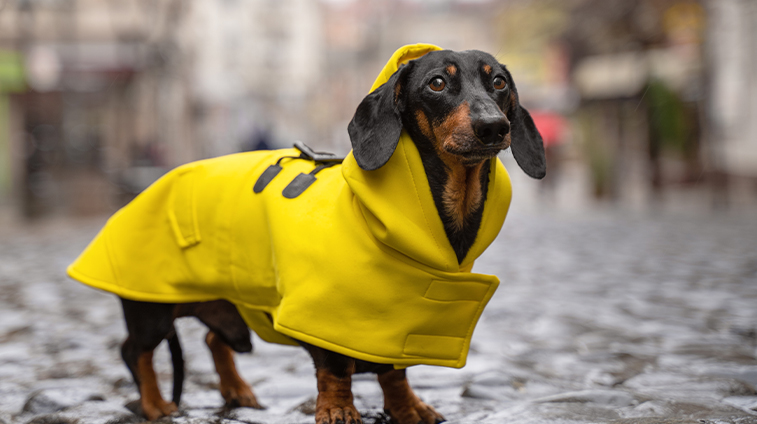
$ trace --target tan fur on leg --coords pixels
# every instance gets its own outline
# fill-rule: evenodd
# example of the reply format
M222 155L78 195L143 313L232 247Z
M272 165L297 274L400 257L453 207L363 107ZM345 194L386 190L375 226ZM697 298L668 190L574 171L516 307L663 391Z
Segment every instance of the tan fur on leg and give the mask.
M206 337L206 342L211 351L216 369L220 379L219 385L219 389L227 405L233 407L251 407L257 409L265 409L258 402L251 388L239 375L234 362L234 351L225 343L214 332L210 331Z
M422 402L412 390L409 385L404 370L393 370L377 376L384 394L385 410L393 420L400 424L434 424L444 422L444 417L433 409L434 408Z
M316 406L316 424L334 424L338 423L349 424L361 424L362 422L360 415L354 406L353 401L353 396L351 390L351 375L354 370L354 365L352 370L346 378L339 378L334 375L324 368L317 371L318 396Z
M140 386L142 412L150 421L169 415L178 410L177 405L172 402L168 402L163 399L160 393L155 372L152 364L153 352L149 351L141 354L138 359L138 367Z

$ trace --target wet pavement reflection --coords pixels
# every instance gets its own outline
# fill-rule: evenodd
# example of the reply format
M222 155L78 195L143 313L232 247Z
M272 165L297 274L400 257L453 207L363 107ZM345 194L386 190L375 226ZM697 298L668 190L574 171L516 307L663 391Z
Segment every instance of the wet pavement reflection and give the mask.
M745 215L630 215L612 211L569 214L512 212L497 240L477 263L475 271L499 275L501 285L483 315L474 335L467 366L460 370L416 366L407 372L418 394L455 423L757 423L757 221ZM0 423L123 423L142 422L125 405L137 398L137 391L119 357L119 346L125 334L119 304L114 296L95 291L66 278L64 268L86 245L105 220L92 221L53 221L33 227L0 229ZM317 392L311 360L302 349L266 344L257 339L254 354L237 356L241 375L249 381L267 410L223 409L211 358L203 343L205 328L191 319L179 321L178 329L184 348L188 374L180 414L160 422L187 423L312 423L313 398ZM381 392L374 376L361 374L353 383L356 401L366 423L383 423ZM166 347L159 348L155 358L165 396L169 394L171 369Z

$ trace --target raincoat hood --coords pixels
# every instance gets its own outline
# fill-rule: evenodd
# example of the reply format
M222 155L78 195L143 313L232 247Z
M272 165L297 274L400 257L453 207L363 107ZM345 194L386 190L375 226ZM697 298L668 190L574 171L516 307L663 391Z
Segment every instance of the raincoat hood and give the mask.
M403 130L397 149L388 163L377 170L367 171L360 168L351 152L345 160L342 172L347 183L360 201L360 206L372 233L377 239L420 262L432 267L449 271L470 270L474 260L480 256L497 236L504 221L509 205L511 195L509 177L501 162L496 158L492 159L492 175L500 174L501 178L490 178L493 186L489 191L487 203L490 207L485 208L481 228L474 244L460 265L449 241L432 197L427 177L416 148L408 134ZM396 51L378 75L371 88L372 92L388 81L401 65L442 48L429 44L406 45ZM402 214L397 213L397 206L401 204Z
M461 367L465 364L473 328L500 281L494 276L472 273L473 262L498 235L510 202L510 180L499 159L491 159L488 190L480 231L466 258L459 264L437 211L417 148L404 131L390 160L376 171L361 170L351 152L340 165L317 170L315 182L293 199L281 194L298 175L313 173L318 164L298 158L295 149L238 154L191 163L170 172L117 212L68 270L71 278L133 300L176 303L206 301L223 298L233 302L249 326L265 341L296 345L295 339L359 359L402 367L419 364ZM373 89L381 85L404 63L439 47L418 44L399 49L376 80ZM260 176L274 163L279 163L282 169L259 193L252 190Z

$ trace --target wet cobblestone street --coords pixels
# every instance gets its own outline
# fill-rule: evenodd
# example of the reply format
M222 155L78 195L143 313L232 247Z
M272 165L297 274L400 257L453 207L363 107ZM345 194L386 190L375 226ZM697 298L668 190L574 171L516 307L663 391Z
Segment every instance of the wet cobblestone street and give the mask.
M745 214L624 214L616 211L564 214L513 210L498 238L476 265L476 272L497 274L502 282L476 329L467 366L460 370L418 366L409 370L409 379L421 397L455 423L757 423L757 220ZM67 279L64 268L83 249L105 220L53 221L30 227L0 227L0 423L123 423L142 422L124 406L138 396L118 351L125 334L118 299ZM223 410L210 355L204 345L204 327L190 319L178 323L187 365L187 378L180 414L160 422L185 423L311 423L316 386L312 364L305 350L256 342L254 354L237 356L242 376L250 382L267 411L245 409ZM360 375L353 383L357 406L367 423L383 423L381 393L374 376ZM166 347L162 346L155 358L165 396L170 392L170 366Z

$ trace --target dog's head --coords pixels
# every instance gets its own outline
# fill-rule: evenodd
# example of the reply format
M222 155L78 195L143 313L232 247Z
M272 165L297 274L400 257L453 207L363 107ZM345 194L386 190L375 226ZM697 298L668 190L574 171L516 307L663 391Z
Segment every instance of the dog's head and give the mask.
M475 50L459 52L443 50L430 52L401 66L386 83L377 88L362 101L348 127L354 156L359 166L367 171L382 167L390 158L396 147L403 127L412 133L418 132L433 144L439 155L452 159L466 166L474 166L510 147L519 166L531 177L542 178L546 171L543 142L527 110L520 105L517 91L511 73L490 54Z

